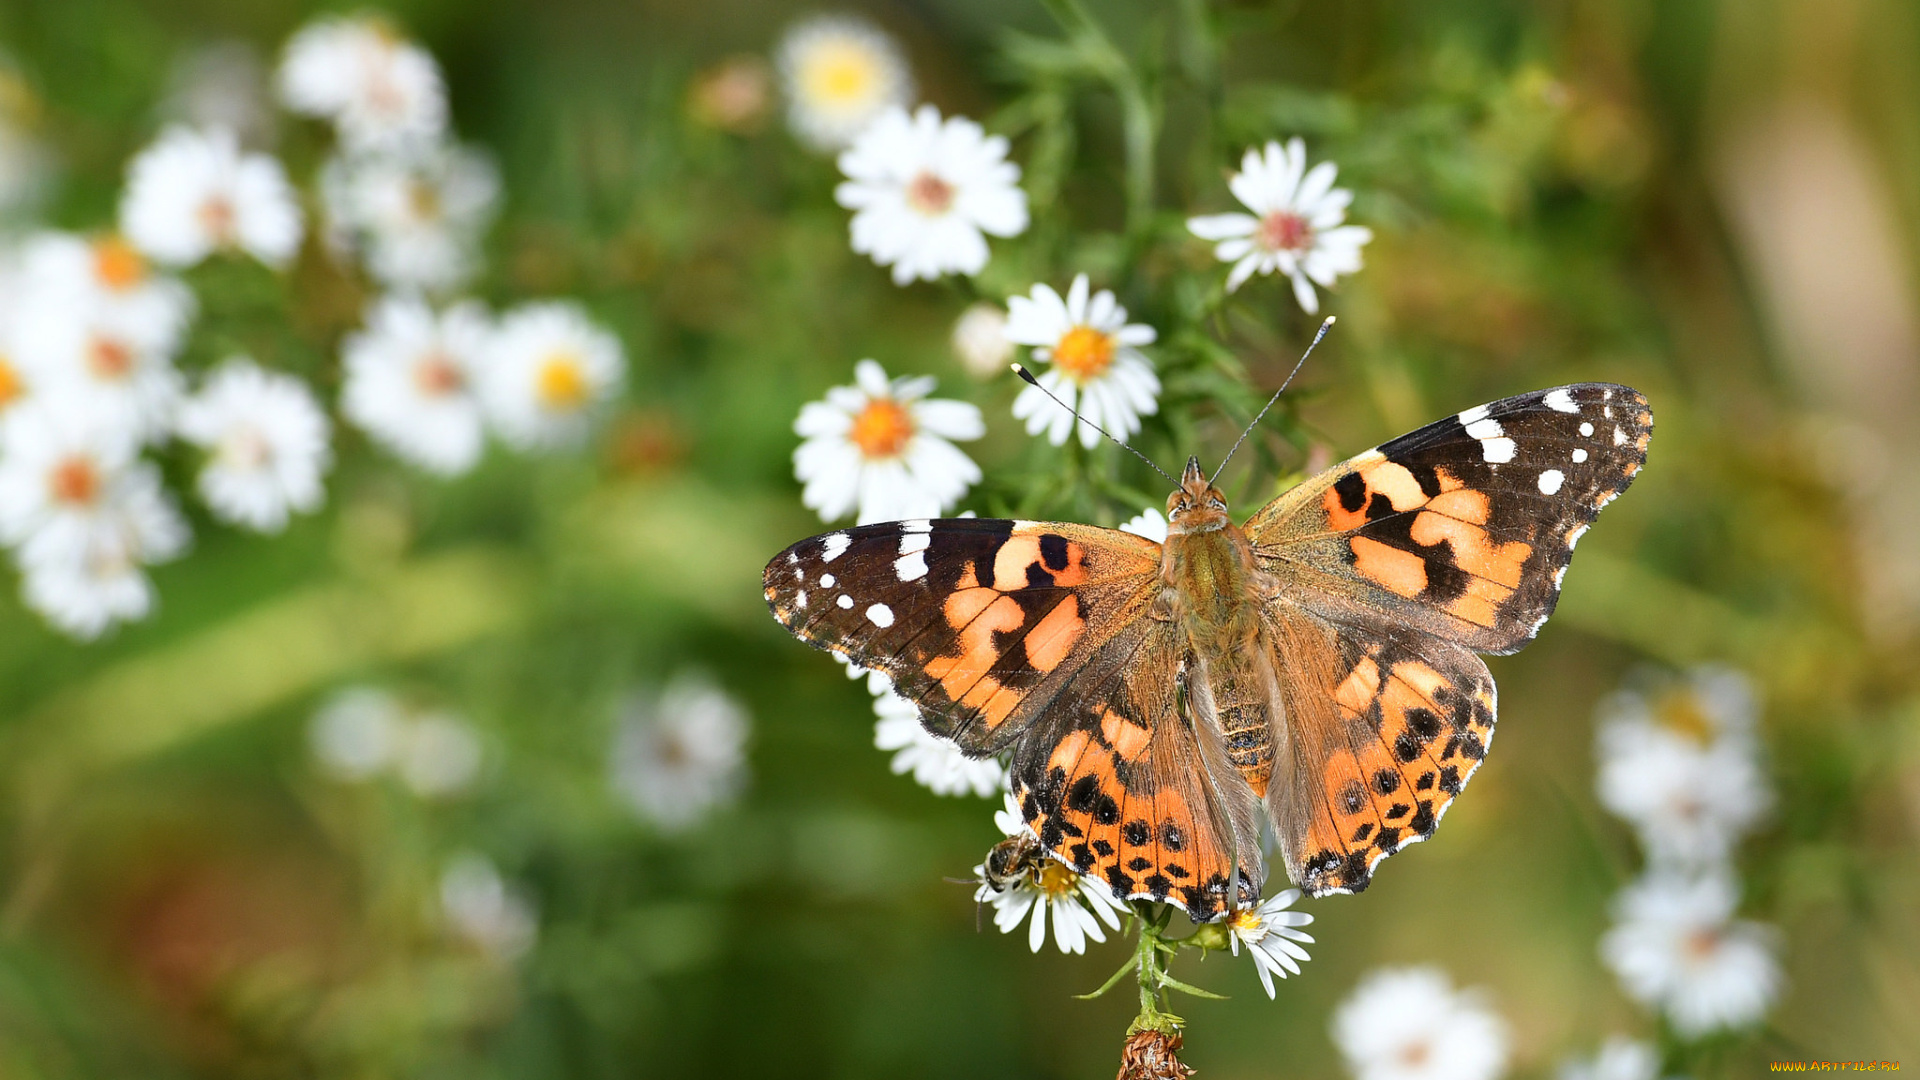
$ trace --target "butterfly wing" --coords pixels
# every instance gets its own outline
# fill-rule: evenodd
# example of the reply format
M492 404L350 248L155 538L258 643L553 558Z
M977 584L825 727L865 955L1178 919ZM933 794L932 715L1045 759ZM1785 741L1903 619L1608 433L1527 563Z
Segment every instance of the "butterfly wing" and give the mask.
M1574 546L1602 507L1626 489L1644 462L1653 421L1645 398L1632 388L1610 384L1578 384L1511 397L1449 417L1348 460L1295 487L1261 510L1245 527L1262 568L1279 577L1291 595L1328 595L1384 613L1392 625L1404 625L1485 653L1510 653L1525 645L1552 612Z

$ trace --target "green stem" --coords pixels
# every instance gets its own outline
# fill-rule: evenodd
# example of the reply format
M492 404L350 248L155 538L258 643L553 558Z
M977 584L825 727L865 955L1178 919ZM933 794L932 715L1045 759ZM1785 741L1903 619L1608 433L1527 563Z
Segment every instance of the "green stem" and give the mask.
M1140 74L1078 0L1041 0L1043 4L1083 53L1089 69L1108 85L1119 100L1123 130L1127 235L1137 243L1149 228L1154 201L1154 152L1160 118Z

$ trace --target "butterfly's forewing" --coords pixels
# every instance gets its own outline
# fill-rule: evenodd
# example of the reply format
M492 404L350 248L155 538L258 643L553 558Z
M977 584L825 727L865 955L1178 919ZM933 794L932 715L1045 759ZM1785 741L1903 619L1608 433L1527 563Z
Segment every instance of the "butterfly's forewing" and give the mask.
M1645 460L1653 420L1645 398L1627 386L1579 384L1511 397L1449 417L1344 462L1282 495L1246 524L1259 563L1304 603L1320 593L1370 607L1405 625L1485 653L1511 653L1529 641L1553 609L1574 546L1602 507L1627 488Z

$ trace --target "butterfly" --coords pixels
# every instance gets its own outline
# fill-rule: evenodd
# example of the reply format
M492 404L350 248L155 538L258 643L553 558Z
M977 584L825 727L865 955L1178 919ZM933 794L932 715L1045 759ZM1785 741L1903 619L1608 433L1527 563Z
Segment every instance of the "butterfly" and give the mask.
M1551 614L1575 545L1603 507L1627 488L1644 463L1653 423L1646 397L1626 386L1590 382L1528 393L1469 409L1360 454L1289 489L1237 526L1221 493L1191 458L1167 505L1166 543L1084 524L978 519L912 520L847 528L799 541L766 566L764 595L776 619L800 639L891 677L895 691L918 705L925 728L975 756L1006 754L1019 812L1047 852L1108 884L1117 899L1175 903L1200 922L1260 900L1264 816L1289 879L1313 896L1364 890L1382 859L1431 835L1484 757L1494 732L1497 690L1480 656L1520 650Z

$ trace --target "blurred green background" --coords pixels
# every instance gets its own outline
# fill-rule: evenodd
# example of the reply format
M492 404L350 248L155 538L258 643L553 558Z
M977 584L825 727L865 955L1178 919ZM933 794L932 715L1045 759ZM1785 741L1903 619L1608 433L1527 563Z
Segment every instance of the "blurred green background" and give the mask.
M995 837L986 800L937 798L885 769L864 690L768 619L757 584L764 559L819 527L791 480L792 416L867 355L984 407L990 434L969 448L988 475L966 507L1115 521L1136 511L1080 496L1030 504L1060 456L1011 420L1012 379L975 382L951 355L947 331L975 290L953 282L902 289L848 247L832 162L797 148L774 109L757 133L714 131L688 109L689 85L730 54L767 54L801 5L743 0L549 0L535 5L402 0L384 8L445 65L456 129L498 155L506 192L482 297L577 296L627 344L627 397L587 453L528 459L499 453L452 483L412 474L342 428L327 510L268 540L195 519L195 552L157 572L160 614L90 646L61 639L9 597L0 601L0 1077L1104 1076L1132 1010L1127 994L1077 1002L1124 958L1122 944L1070 958L981 931L964 877ZM1623 0L1094 4L1166 110L1156 163L1162 231L1226 206L1222 176L1246 144L1301 133L1357 193L1352 219L1376 230L1363 269L1326 300L1340 320L1260 461L1230 487L1244 514L1316 445L1343 456L1485 399L1587 378L1632 383L1652 399L1658 426L1647 470L1581 547L1558 615L1526 653L1490 662L1503 693L1500 745L1436 839L1391 861L1365 895L1312 902L1315 959L1269 1003L1244 962L1218 956L1176 970L1232 1000L1182 1002L1203 1077L1338 1076L1326 1018L1366 968L1429 961L1488 991L1515 1029L1517 1075L1541 1075L1611 1032L1650 1029L1596 958L1610 896L1638 865L1629 835L1594 804L1591 707L1634 667L1726 661L1757 679L1779 810L1746 849L1747 911L1782 928L1787 987L1764 1030L1709 1047L1701 1073L1745 1076L1782 1057L1920 1059L1920 309L1920 9L1902 0ZM1113 96L1046 67L1028 42L1060 37L1044 7L1022 0L906 0L860 6L907 49L924 99L1011 132L1033 196L1034 232L997 253L976 289L993 299L1087 269L1145 321L1170 326L1216 274L1203 244L1122 242L1121 139ZM151 138L174 65L192 48L239 39L268 63L316 7L279 0L3 0L0 38L60 172L43 220L83 231L110 222L125 160ZM748 783L741 801L681 835L649 830L611 794L606 756L621 695L689 668L706 671L752 713ZM325 777L307 749L308 717L333 690L358 681L388 686L472 720L487 762L469 794L437 801ZM335 388L338 344L367 298L307 253L283 295L249 267L195 270L204 313L182 365L195 370L239 346ZM1313 327L1269 278L1217 324L1247 377L1210 408L1193 374L1140 441L1154 458L1218 460L1260 387L1275 386ZM438 917L440 867L457 851L482 851L537 907L538 942L514 961L449 937ZM277 152L304 178L320 154L317 132L283 117Z

